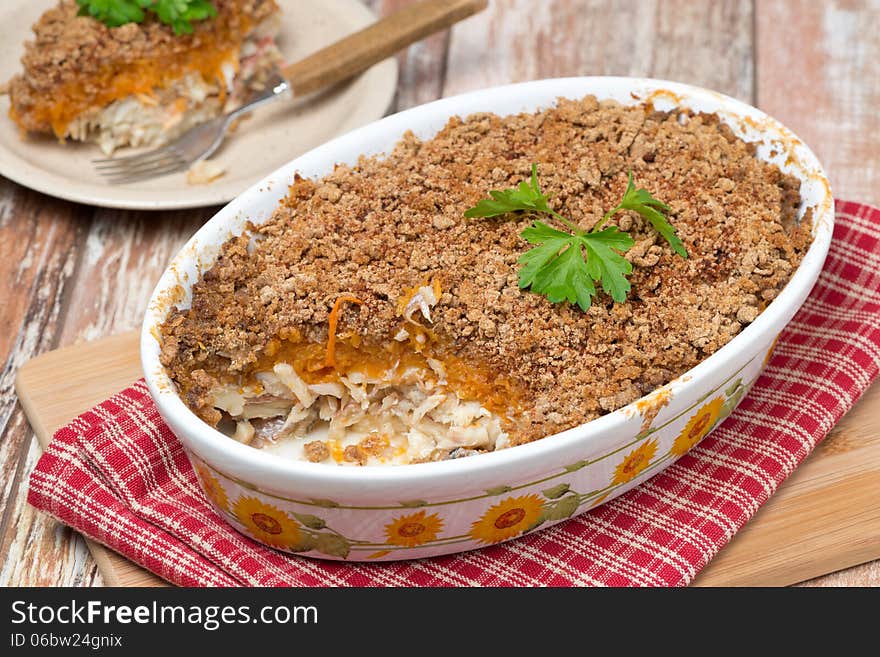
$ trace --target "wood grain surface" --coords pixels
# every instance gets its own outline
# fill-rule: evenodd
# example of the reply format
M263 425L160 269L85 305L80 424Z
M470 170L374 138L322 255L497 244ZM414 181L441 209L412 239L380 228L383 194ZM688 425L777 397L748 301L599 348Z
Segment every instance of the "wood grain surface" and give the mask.
M401 73L396 106L401 109L443 96L491 85L549 76L611 74L661 77L709 87L758 105L787 124L808 142L828 169L838 197L880 203L875 185L880 169L880 38L880 2L876 0L704 0L492 0L487 11L400 54ZM51 199L0 179L0 303L2 307L0 350L5 362L0 379L0 557L0 585L95 585L103 583L81 537L31 509L25 502L26 479L38 455L38 446L12 390L15 371L29 358L50 349L133 329L139 322L149 294L167 260L214 210L154 213L102 210ZM880 585L880 565L875 562L810 581L807 586ZM368 4L380 15L407 4L406 0L371 0ZM821 449L832 449L839 436Z
M281 73L290 85L295 96L304 96L346 81L416 42L447 29L456 23L486 8L488 0L415 0L357 32L345 37L294 63L281 67Z

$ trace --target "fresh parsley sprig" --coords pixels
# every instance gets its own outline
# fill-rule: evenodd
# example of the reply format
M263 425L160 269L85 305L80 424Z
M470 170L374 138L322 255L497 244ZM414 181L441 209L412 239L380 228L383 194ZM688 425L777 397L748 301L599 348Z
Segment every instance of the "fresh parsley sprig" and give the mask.
M687 252L666 217L671 208L652 196L646 189L636 188L630 170L626 190L620 203L606 214L590 231L584 230L548 206L549 197L541 191L537 177L537 165L533 163L530 181L524 181L513 189L489 191L491 198L482 200L464 213L467 218L494 217L513 212L548 213L567 227L570 232L561 231L537 220L520 234L528 243L537 245L519 257L518 283L521 289L530 288L555 303L566 301L577 304L583 311L588 310L597 293L596 282L616 302L624 302L631 288L627 277L632 271L632 264L621 255L634 245L633 237L616 226L603 227L617 213L624 210L634 211L646 218L679 256L687 258Z
M199 21L217 16L216 9L210 0L156 0L153 9L161 22L171 25L174 30L175 34L189 34L193 32L192 21Z
M652 196L649 191L643 188L635 188L632 171L630 170L628 176L628 183L622 200L616 207L606 213L598 224L599 228L618 212L622 210L628 210L635 211L649 221L655 229L670 245L676 253L687 259L687 253L681 241L676 234L674 228L668 221L665 215L671 211L670 207Z
M618 253L627 251L634 243L628 234L612 226L598 232L587 232L577 229L574 234L557 230L542 222L537 221L520 234L528 243L538 245L521 255L517 263L524 265L517 274L520 288L530 287L534 292L544 295L552 302L557 303L564 301L575 303L584 311L589 309L592 299L597 293L594 281L599 282L603 290L618 302L624 302L631 286L626 277L632 272L632 265Z
M77 0L79 8L78 16L90 16L102 22L109 27L117 27L132 22L139 23L143 21L145 17L143 9L152 4L153 0Z
M505 190L490 190L490 199L482 199L476 206L465 211L464 216L470 218L493 217L516 211L544 212L552 215L564 223L572 230L578 230L568 220L551 209L548 204L549 197L544 195L540 188L537 177L537 164L532 164L531 180L521 182L518 187Z
M145 20L147 11L153 12L160 21L171 26L176 34L193 33L192 21L198 21L216 16L216 9L210 0L77 0L79 7L79 15L92 17L102 22L109 27L117 27L129 23L141 23Z

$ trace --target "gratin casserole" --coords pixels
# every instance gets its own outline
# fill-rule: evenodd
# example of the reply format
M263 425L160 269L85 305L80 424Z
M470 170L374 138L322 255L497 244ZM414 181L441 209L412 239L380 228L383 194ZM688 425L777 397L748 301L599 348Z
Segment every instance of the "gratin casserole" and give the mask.
M9 81L10 115L24 133L46 134L64 140L96 143L106 155L123 146L153 147L169 141L196 124L218 116L227 108L238 104L253 86L259 86L281 57L273 41L279 27L279 10L274 0L215 0L217 17L195 22L193 34L175 35L171 27L149 16L143 24L129 23L112 29L92 17L78 15L76 0L63 0L44 13L33 27L34 39L26 43L22 72Z
M164 423L149 422L152 431L166 431L172 453L179 439L215 512L256 541L305 556L368 562L421 558L469 550L541 530L610 501L661 472L708 435L738 406L766 365L776 338L803 304L822 269L834 228L834 204L827 178L813 152L788 129L759 110L713 91L667 81L636 78L587 77L542 80L486 89L433 102L393 115L340 137L289 162L223 208L188 241L162 275L145 313L140 342L144 378ZM565 395L569 380L560 380L557 388L570 402L553 409L534 409L532 417L558 421L552 410L571 412L583 403L582 417L600 416L538 440L473 456L392 467L336 467L288 458L231 439L197 416L184 388L162 362L168 320L198 305L195 284L220 263L231 236L267 234L291 186L304 177L317 181L333 175L340 163L350 168L392 152L399 140L429 142L452 117L488 112L507 117L524 112L540 113L562 98L579 99L588 94L629 107L649 102L660 111L682 110L717 116L759 159L798 179L798 219L812 222L812 241L803 259L774 299L726 343L683 374L625 406L599 415L593 399ZM360 296L366 307L345 303L337 322L339 344L362 320L396 317L398 289L384 289L389 306ZM313 349L325 348L330 314L339 297L328 287L322 312L314 311ZM570 333L547 318L536 294L509 297L531 300L536 326L555 329L560 342ZM404 241L384 250L393 259L413 256L405 241L416 241L420 234L401 225L395 233ZM578 352L565 370L595 377L612 362L591 358L581 366ZM263 513L299 531L296 540L266 531ZM455 281L441 281L441 299L430 312L435 330L447 311L444 300ZM331 273L354 276L359 262L341 262ZM512 148L488 156L486 163L504 165ZM460 205L486 196L483 182ZM686 342L700 344L708 336L695 329ZM599 299L591 312L601 317L610 304ZM305 308L307 298L293 294L282 298ZM682 218L672 217L683 239L689 241ZM623 171L612 187L615 197L626 180ZM508 332L515 347L528 332ZM538 172L547 189L552 186L546 169ZM369 219L356 214L347 219L351 226ZM460 256L460 246L450 241L450 257ZM465 165L449 177L464 180ZM738 482L748 481L747 473L731 473ZM331 201L337 194L329 187L321 192ZM546 151L547 161L567 143ZM548 360L545 365L551 377L558 372ZM528 139L510 141L517 147L528 146ZM332 236L313 244L334 245ZM486 270L486 265L468 270L475 275ZM376 199L395 194L390 187ZM660 198L664 189L650 189ZM304 237L313 236L306 223ZM476 166L477 158L461 164ZM706 467L726 467L714 461ZM474 356L491 357L474 349Z
M173 309L161 326L161 360L190 409L237 441L290 458L338 465L382 465L444 460L499 450L562 432L616 410L677 378L718 350L758 317L790 279L811 242L810 211L798 222L800 180L755 157L755 150L715 115L679 108L659 112L651 102L627 106L590 97L560 101L552 108L502 117L487 113L452 119L430 140L407 134L386 157L368 157L316 179L296 178L271 218L224 243L213 265L194 283L190 307ZM533 162L555 209L589 230L620 197L628 172L669 206L690 258L677 258L640 216L628 212L618 220L637 242L625 255L633 267L631 295L621 304L601 293L588 312L518 289L516 267L524 245L518 233L536 219L528 213L484 220L464 219L464 212L492 189L511 187L526 178Z

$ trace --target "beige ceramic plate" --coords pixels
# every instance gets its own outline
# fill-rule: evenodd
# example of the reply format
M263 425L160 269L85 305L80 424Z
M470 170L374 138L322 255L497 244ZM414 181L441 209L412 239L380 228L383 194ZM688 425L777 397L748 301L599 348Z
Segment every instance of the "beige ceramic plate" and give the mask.
M29 137L23 141L14 122L7 118L9 97L0 96L0 174L26 186L57 197L99 206L135 209L168 209L196 207L225 203L290 160L332 138L382 117L394 96L397 80L397 63L392 59L375 66L350 83L305 101L281 102L256 112L224 145L212 159L228 169L226 175L210 185L188 186L183 172L131 185L112 186L103 182L90 163L92 158L101 156L97 147L90 145L60 144L52 138ZM279 0L284 15L278 44L287 61L294 61L374 21L375 17L357 0ZM44 10L53 5L55 0L4 0L0 5L0 81L4 82L19 70L24 41L32 37L30 27Z

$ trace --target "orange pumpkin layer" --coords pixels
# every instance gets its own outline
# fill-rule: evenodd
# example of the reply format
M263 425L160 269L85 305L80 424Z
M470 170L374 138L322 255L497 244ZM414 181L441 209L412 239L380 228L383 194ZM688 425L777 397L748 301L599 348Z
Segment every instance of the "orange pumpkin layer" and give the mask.
M116 28L109 28L93 18L78 16L75 0L63 0L59 5L45 12L34 26L35 40L25 44L24 71L10 81L10 117L25 131L53 133L60 138L64 136L70 123L84 112L105 107L111 103L134 94L149 94L167 87L188 73L198 73L207 81L220 81L220 90L226 89L222 71L224 63L237 63L239 50L249 31L261 20L278 9L273 0L215 0L219 15L215 18L196 22L192 35L175 35L169 26L150 18L141 24L130 23Z

